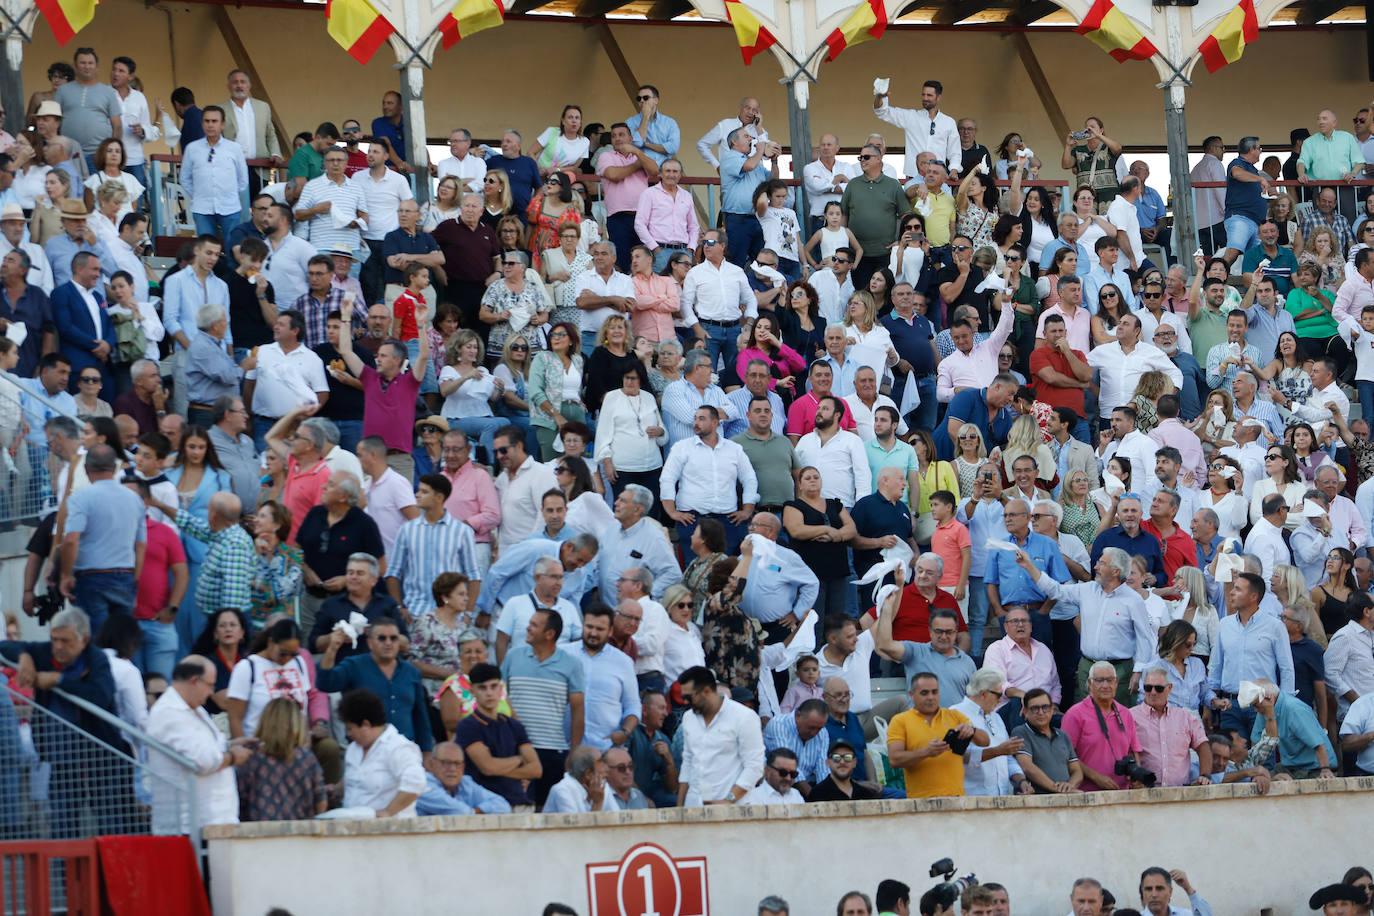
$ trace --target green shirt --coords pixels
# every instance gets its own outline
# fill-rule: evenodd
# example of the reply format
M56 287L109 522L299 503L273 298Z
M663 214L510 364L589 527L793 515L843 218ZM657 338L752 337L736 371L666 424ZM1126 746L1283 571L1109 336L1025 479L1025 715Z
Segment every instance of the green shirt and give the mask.
M310 180L323 174L323 155L315 150L311 144L305 143L292 156L288 164L287 178L303 178Z
M766 440L757 436L751 430L747 429L730 439L743 449L755 472L760 496L758 506L781 506L795 497L795 490L792 471L801 469L801 462L787 436L772 433Z
M1190 318L1188 324L1188 332L1194 348L1193 352L1206 355L1217 344L1227 342L1226 315L1224 310L1213 310L1204 302L1196 318Z
M896 467L902 471L904 481L908 480L908 473L920 470L913 446L894 438L894 445L891 451L885 450L876 438L866 442L864 447L876 492L876 482L880 471L887 467ZM909 500L909 495L905 489L903 499Z
M1304 165L1308 177L1321 180L1336 180L1357 169L1363 171L1365 158L1358 140L1350 132L1334 129L1329 139L1319 133L1313 134L1304 140L1298 161Z
M864 250L866 257L886 257L887 248L895 238L901 215L909 210L909 204L899 182L885 175L872 180L861 175L850 179L842 196L841 205L848 227Z
M1294 288L1287 294L1284 308L1293 316L1297 335L1302 338L1327 338L1338 334L1338 325L1332 314L1333 304L1329 294L1318 289L1316 298L1300 288ZM1324 309L1324 314L1300 320L1296 317L1302 312L1314 308Z

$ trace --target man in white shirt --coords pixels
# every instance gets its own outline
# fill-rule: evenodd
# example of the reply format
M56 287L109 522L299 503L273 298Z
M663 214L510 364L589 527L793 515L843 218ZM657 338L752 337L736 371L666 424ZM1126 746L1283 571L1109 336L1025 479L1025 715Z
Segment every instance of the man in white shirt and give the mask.
M1152 438L1136 429L1137 413L1134 407L1128 404L1124 404L1110 411L1110 425L1112 438L1103 445L1099 452L1100 471L1114 457L1123 457L1130 460L1133 480L1140 480L1143 488L1147 478L1156 465L1156 458L1159 446Z
M355 449L358 466L358 477L367 496L366 512L377 525L387 557L391 558L398 530L407 522L418 517L421 513L412 484L386 464L387 446L381 436L369 436L359 441ZM338 470L330 460L337 453L344 455L351 454L334 445L324 458L332 473ZM416 615L429 608L416 606L412 603L406 609L415 608ZM429 601L429 584L424 585L425 600ZM474 599L478 593L474 587L468 590Z
M856 173L851 165L837 161L836 155L840 147L838 139L834 134L827 133L820 137L816 160L803 167L803 182L807 192L810 212L809 233L813 233L821 227L826 205L831 202L838 202L848 181Z
M330 148L323 154L324 174L307 181L296 204L295 219L305 223L308 241L319 250L339 248L356 252L361 244L361 230L369 221L365 198L357 185L350 183L346 177L347 152L340 148Z
M1314 485L1328 499L1330 519L1334 534L1345 547L1357 555L1362 553L1369 538L1369 520L1362 515L1353 501L1341 493L1344 482L1340 471L1330 462L1324 462L1315 472Z
M503 662L513 638L522 644L527 626L535 613L541 608L551 608L559 613L565 624L558 638L559 643L572 643L582 638L582 616L572 602L560 594L565 580L565 568L558 556L546 555L534 561L532 569L533 587L530 591L517 594L504 601L496 618L495 655L498 664Z
M1365 595L1362 599L1352 595L1353 602L1350 608L1351 621L1331 635L1325 654L1325 672L1329 689L1337 698L1339 720L1344 721L1351 705L1362 696L1374 693L1374 606Z
M804 804L804 799L795 786L799 771L799 762L796 754L788 748L777 747L767 753L763 773L763 780L735 803L743 805L783 805Z
M738 353L739 322L745 317L754 318L758 317L757 300L743 269L725 259L727 239L723 230L710 229L702 233L702 243L705 254L703 261L690 269L686 276L680 301L684 312L691 310L707 333L707 351L714 371L718 359L723 355L727 366L734 367Z
M816 411L814 429L801 437L796 446L797 455L803 466L814 466L820 471L822 482L821 497L839 499L846 509L851 509L857 500L873 492L873 482L862 440L855 434L840 428L840 420L845 410L844 402L833 394L820 397Z
M1129 175L1120 181L1118 195L1109 206L1105 216L1108 221L1117 228L1116 239L1118 246L1128 262L1129 269L1134 272L1140 270L1144 266L1143 244L1136 204L1143 193L1144 186L1140 178L1133 175Z
M1117 341L1096 347L1087 353L1088 363L1092 368L1101 370L1100 380L1099 413L1101 418L1107 419L1116 407L1130 403L1141 375L1150 370L1162 371L1169 377L1176 389L1182 388L1183 374L1169 357L1151 343L1144 343L1140 338L1140 320L1133 313L1123 315L1117 325Z
M854 262L854 250L848 246L841 246L835 250L831 258L830 269L818 269L811 276L810 281L818 296L818 312L827 325L839 323L843 320L846 305L854 291L854 287L851 272Z
M252 753L247 744L251 739L244 737L227 743L222 733L204 709L204 704L215 691L215 668L207 658L190 654L173 668L172 683L153 706L148 716L147 731L157 742L191 760L196 766L196 808L199 824L233 824L239 822L239 802L234 767L246 763ZM153 778L152 830L155 834L172 835L183 833L190 829L190 801L185 792L185 771L181 764L150 748L148 764Z
M273 324L274 343L259 347L239 364L245 371L244 401L254 418L254 436L257 443L265 442L265 434L283 415L312 397L323 407L329 396L329 386L321 358L302 343L305 329L303 316L298 312L288 310L279 313Z
M719 170L721 160L728 148L728 137L733 130L743 128L751 140L750 152L755 141L768 141L768 133L761 125L761 109L757 99L746 97L741 100L738 116L722 119L700 138L695 148L712 169Z
M921 173L917 164L917 156L922 152L929 152L944 165L952 177L957 176L962 164L962 151L956 121L939 110L943 87L939 81L927 80L922 85L921 110L894 108L888 104L888 93L875 94L873 103L874 113L879 119L904 129L906 135L904 169L907 177L919 177Z
M143 93L132 87L131 80L136 69L136 63L129 57L121 56L113 59L111 66L110 85L120 97L122 112L121 121L122 133L120 138L124 148L123 170L133 175L146 188L148 183L145 168L146 158L143 147L144 143L158 140L163 135L151 115L146 98ZM131 205L138 209L136 202L130 201Z
M627 601L637 604L642 615L639 627L634 636L638 653L634 663L634 670L642 685L664 693L669 686L663 676L664 653L671 623L665 608L650 595L655 582L653 574L645 567L628 567L616 578L616 604Z
M764 772L765 758L761 724L758 715L747 707L723 696L717 691L716 678L709 668L699 666L687 669L678 679L683 703L689 707L680 724L683 734L683 757L679 775L678 806L714 803L738 803L757 784Z
M43 248L37 244L23 239L27 225L22 208L17 204L5 204L0 213L0 258L14 250L22 250L28 257L30 266L26 276L26 284L42 289L45 294L51 295L55 285L52 270ZM144 294L137 301L147 301L147 277L141 261L134 281L137 292L139 276L143 277L142 289ZM129 269L120 259L120 253L113 244L107 246L121 269Z
M1003 699L1005 676L1002 671L987 667L974 671L967 684L965 697L949 708L963 714L974 727L987 733L990 745L983 747L970 743L964 754L964 794L971 796L1003 796L1013 794L1033 794L1034 786L1025 776L1015 756L1024 746L1022 739L1009 737L1005 721L995 711Z
M1248 503L1254 482L1265 478L1264 469L1264 462L1269 436L1266 425L1259 418L1249 417L1237 423L1233 435L1236 444L1222 448L1219 453L1240 463L1244 476L1243 497Z
M294 217L291 208L283 203L276 203L271 206L267 219L266 240L270 252L263 264L263 271L274 290L279 303L293 303L308 291L307 273L309 260L316 255L316 249L306 240L292 231Z
M1276 566L1292 563L1290 551L1282 536L1282 531L1288 516L1289 508L1282 494L1275 493L1265 497L1261 505L1263 517L1255 522L1244 544L1245 552L1259 559L1261 566L1261 574L1265 582L1269 582Z
M743 535L742 526L752 515L758 500L757 477L741 445L718 435L720 412L713 406L703 405L694 412L693 436L675 444L663 466L660 483L661 504L665 514L676 523L680 543L688 543L700 517L716 518L726 529L727 552L735 552ZM742 494L736 498L736 485L742 486ZM866 465L860 443L859 458Z
M383 300L384 279L386 267L383 251L383 241L388 233L400 227L397 212L402 201L415 199L409 181L399 173L387 167L388 151L384 143L374 142L368 145L367 156L368 168L347 179L363 194L365 211L368 218L362 237L371 253L361 268L359 276L366 303L371 304Z
M866 444L875 438L874 421L874 412L878 407L887 406L900 413L895 402L887 396L878 392L878 382L875 370L869 366L863 366L856 370L854 378L855 392L843 398L844 404L855 425L854 433ZM908 432L907 424L899 417L894 432L896 436L906 436Z
M456 128L451 133L449 141L451 156L431 168L431 174L439 180L451 176L458 178L460 186L458 196L468 193L480 194L482 190L482 180L485 176L487 169L486 163L481 157L470 154L472 143L471 133L466 129Z
M495 484L501 507L501 523L498 530L499 546L504 548L522 541L542 525L541 498L546 491L557 487L554 473L547 467L526 453L523 433L517 427L507 426L497 431L493 439L495 455L503 470L497 477Z
M1147 281L1143 286L1138 298L1139 306L1135 313L1141 324L1140 339L1153 341L1156 330L1162 323L1174 328L1179 350L1192 355L1192 344L1187 327L1187 315L1164 309L1164 288L1161 283L1154 281ZM1278 312L1283 315L1289 315L1279 303ZM1291 316L1287 317L1291 326Z
M1337 363L1329 357L1321 357L1314 361L1310 374L1313 390L1304 402L1288 402L1289 409L1294 413L1310 423L1331 422L1331 411L1327 404L1335 403L1342 417L1349 417L1351 413L1350 401L1338 384L1336 375Z
M607 318L617 314L629 315L635 301L633 282L629 276L616 270L617 247L607 240L592 245L590 251L594 269L584 271L577 277L573 298L577 308L581 311L580 322L583 356L588 357L595 348L597 333Z
M606 793L604 766L601 762L598 750L590 745L584 744L570 751L567 758L567 770L560 781L552 786L542 810L544 814L559 813L582 813L607 810L620 810L614 796Z

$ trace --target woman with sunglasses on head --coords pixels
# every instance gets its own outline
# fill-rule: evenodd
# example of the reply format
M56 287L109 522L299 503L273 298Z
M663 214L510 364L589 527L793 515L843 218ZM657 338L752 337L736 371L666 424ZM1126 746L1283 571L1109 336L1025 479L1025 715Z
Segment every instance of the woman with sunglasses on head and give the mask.
M526 217L530 227L527 249L531 252L534 269L541 269L543 250L554 247L564 226L580 226L581 213L574 201L569 177L561 171L553 171L548 175L543 188L533 195L526 211Z
M501 360L493 371L494 380L501 385L500 395L493 404L494 414L506 418L525 433L527 454L534 455L538 454L538 441L530 422L528 370L531 362L532 350L530 342L524 336L509 336L503 346Z
M1214 452L1207 465L1206 486L1198 493L1197 504L1198 509L1209 509L1215 513L1218 521L1217 534L1224 538L1240 538L1241 530L1249 524L1249 502L1243 495L1244 473L1241 465L1233 458Z
M497 365L502 355L507 337L520 336L528 342L539 340L538 329L548 322L552 304L543 283L535 276L532 283L528 265L528 255L522 250L506 250L500 257L500 278L487 287L480 304L479 319L489 325L486 352L489 365Z
M1168 684L1142 684L1139 696L1143 704L1145 691L1153 689L1162 690L1172 685L1168 698L1168 705L1187 710L1201 719L1206 726L1212 726L1212 709L1221 711L1229 707L1229 701L1218 698L1207 682L1207 672L1203 661L1193 654L1198 641L1198 632L1195 625L1181 618L1169 622L1158 635L1157 655L1168 675Z

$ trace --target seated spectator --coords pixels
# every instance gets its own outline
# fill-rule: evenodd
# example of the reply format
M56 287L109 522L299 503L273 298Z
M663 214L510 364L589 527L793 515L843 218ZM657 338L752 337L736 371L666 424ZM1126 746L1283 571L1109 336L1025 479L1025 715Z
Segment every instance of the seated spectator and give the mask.
M825 728L828 711L822 699L811 699L802 703L794 712L773 717L764 729L764 744L768 751L783 747L794 754L797 768L793 778L793 787L805 798L814 785L825 778L825 760L829 745L829 735Z
M634 773L634 764L628 752L622 747L613 747L602 753L601 764L605 774L606 785L612 796L608 801L613 802L621 810L639 810L653 808L653 804L635 784Z
M1010 738L1004 721L993 713L1002 699L1004 676L1000 671L984 668L974 672L967 685L965 698L953 706L953 710L962 713L972 722L982 725L989 737L989 747L969 746L964 755L964 788L967 795L1005 796L1011 794L1031 794L1034 786L1028 781L1014 756L1023 746L1022 739Z
M1264 691L1252 704L1257 713L1250 737L1251 742L1258 744L1263 737L1277 738L1278 763L1274 774L1295 779L1332 779L1338 760L1325 731L1320 725L1312 708L1294 696L1282 692L1271 679L1258 679L1254 682Z
M1051 724L1055 705L1046 689L1033 687L1022 696L1022 706L1025 723L1012 730L1012 737L1022 740L1022 747L1017 750L1017 761L1038 794L1063 794L1082 792L1080 786L1084 778L1083 769L1072 742L1065 732Z
M370 623L386 617L397 622L403 637L409 638L409 633L394 599L387 595L377 594L379 563L370 553L358 552L349 556L343 577L344 587L342 593L324 601L315 619L308 641L308 646L316 652L326 652L338 624L349 620L353 613L362 614ZM360 634L356 642L341 646L335 655L339 661L368 651L367 634Z
M476 708L476 702L469 680L469 674L476 665L488 663L489 657L485 628L470 626L456 636L458 655L458 672L445 679L437 691L436 697L445 734L452 736L458 723ZM502 714L510 715L511 711L503 683L497 708Z
M918 672L910 680L910 691L913 707L899 714L890 721L887 736L888 754L891 765L904 769L907 798L925 798L947 796L962 796L964 792L964 764L962 755L955 753L945 738L951 730L961 742L968 741L980 747L988 747L990 739L986 732L975 728L962 713L940 707L941 686L939 678L931 672Z
M807 654L800 657L796 663L795 668L797 679L784 695L780 703L779 712L784 713L791 713L807 700L819 700L823 698L824 690L819 683L820 665L815 656Z
M378 818L416 817L416 801L427 785L419 748L387 723L385 706L379 697L366 689L355 689L343 694L338 707L338 714L344 723L350 743L346 754L342 804L346 808L373 808Z
M527 782L539 779L542 773L540 760L520 721L499 710L506 693L500 670L493 665L482 663L473 666L468 675L475 703L472 713L459 722L453 740L466 754L476 768L475 779L479 785L500 795L509 802L516 813L533 811L533 802L526 787Z
M307 748L309 735L305 716L298 705L284 696L267 702L254 736L257 743L247 760L237 765L236 774L240 807L239 818L244 822L307 819L326 810L327 802L323 773L317 759Z
M1232 757L1234 751L1231 737L1222 733L1214 733L1209 736L1209 742L1212 758L1212 770L1210 777L1212 784L1222 784L1236 782L1253 781L1260 790L1260 794L1267 794L1272 781L1269 770L1260 765L1244 766L1249 763L1243 751L1240 756L1241 764L1234 763Z
M403 637L398 622L382 616L368 626L367 654L358 654L341 660L337 658L339 650L350 637L341 629L333 631L319 663L319 688L330 693L366 689L381 700L387 708L382 723L416 744L427 754L432 750L434 742L428 714L429 703L422 684L419 669L399 657Z
M419 816L444 815L502 814L511 812L510 804L499 795L479 785L475 779L465 778L466 758L461 748L456 743L445 741L436 745L427 765L426 788L417 801L416 812Z
M826 759L829 775L814 786L807 797L807 802L838 801L855 801L882 798L881 792L853 779L856 772L862 773L860 752L845 739L832 740Z
M618 806L614 798L606 796L606 783L599 752L588 744L573 749L567 756L567 770L560 781L551 787L542 811L547 814L618 810Z
M1211 782L1209 774L1211 770L1210 751L1200 720L1193 711L1175 706L1167 701L1174 687L1170 675L1163 663L1147 668L1143 677L1144 703L1131 709L1141 750L1139 757L1140 765L1154 773L1158 779L1157 784L1162 786L1205 785ZM1190 759L1192 750L1197 752L1201 775L1190 781Z
M788 748L778 747L768 752L765 761L763 781L737 800L738 805L782 805L803 804L804 798L794 786L799 774L797 755Z
M642 711L640 721L630 735L626 745L634 766L634 782L646 795L655 807L673 807L676 803L678 780L678 770L667 735L661 730L668 716L668 701L664 694L645 689L641 694Z

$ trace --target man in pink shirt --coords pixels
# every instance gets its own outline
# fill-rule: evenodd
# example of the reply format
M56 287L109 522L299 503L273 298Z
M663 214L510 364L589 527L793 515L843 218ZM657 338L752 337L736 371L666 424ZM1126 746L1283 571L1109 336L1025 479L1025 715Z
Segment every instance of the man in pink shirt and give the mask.
M989 338L980 344L974 344L974 327L966 321L956 322L951 329L951 338L956 350L939 362L937 377L937 400L947 404L958 392L967 388L983 388L989 386L998 372L998 354L1013 329L1015 311L1008 294L1001 294L1000 299L1002 306L999 319Z
M1179 470L1180 477L1188 471L1193 473L1192 489L1199 489L1205 486L1207 478L1205 461L1199 437L1179 420L1180 400L1176 394L1167 394L1160 397L1156 408L1160 423L1148 434L1161 448L1171 446L1178 450L1182 459Z
M828 362L817 360L812 363L809 374L811 390L794 401L788 411L786 434L794 447L802 437L815 429L815 414L821 398L832 394L834 371ZM846 411L840 420L840 428L852 431L857 428L850 411Z
M291 513L291 525L288 541L294 543L297 532L307 512L321 502L321 493L332 472L322 456L326 441L321 431L312 425L301 426L301 421L315 413L318 408L314 405L300 405L288 411L265 434L267 448L286 464L287 472L282 495L282 503Z
M1062 720L1062 730L1067 734L1077 754L1085 777L1082 786L1084 791L1128 789L1128 777L1114 773L1116 761L1137 756L1141 750L1134 719L1129 709L1114 699L1118 684L1117 672L1109 661L1098 661L1090 667L1088 680L1089 696L1068 709Z
M1030 611L1022 605L1010 607L1002 620L1007 635L986 648L983 666L1004 673L1003 699L997 708L1011 729L1024 722L1021 699L1030 690L1040 688L1048 691L1053 702L1057 705L1061 702L1061 686L1052 651L1047 645L1032 638Z
M143 640L132 661L147 674L159 674L169 682L177 659L178 639L174 619L186 594L189 583L189 571L186 555L177 530L168 525L153 520L150 515L147 519L147 545L137 589L134 615L143 633ZM192 608L185 613L196 613Z
M356 453L368 483L366 512L377 525L387 556L391 555L397 532L404 523L420 515L413 487L386 464L387 446L377 437L366 437L358 443Z
M1090 348L1091 336L1091 316L1081 304L1082 294L1082 283L1077 277L1062 277L1058 283L1059 303L1045 310L1041 314L1036 335L1036 347L1044 346L1046 342L1045 333L1045 321L1049 315L1059 315L1065 323L1067 338L1072 349L1085 354Z
M954 495L946 490L939 490L929 495L930 508L937 525L930 542L931 550L941 558L944 566L938 586L950 594L959 604L961 612L966 618L968 611L968 580L971 563L971 540L967 527L955 519L956 501Z
M415 401L424 378L429 356L429 305L422 303L416 306L414 315L418 330L419 352L409 372L401 372L408 359L407 347L398 341L390 341L381 345L376 353L376 368L364 364L354 351L351 335L341 333L337 348L349 371L362 383L364 395L364 413L363 436L379 436L388 447L387 464L409 483L413 483L415 466L413 457ZM351 327L353 303L344 300L341 310L343 327Z
M1173 687L1167 669L1161 665L1147 669L1143 678L1144 704L1133 707L1131 712L1140 746L1139 763L1157 775L1159 786L1210 785L1211 749L1199 719L1192 711L1167 703ZM1201 775L1190 781L1190 750L1197 750Z
M444 504L450 514L474 528L479 568L484 572L491 566L491 533L498 528L501 520L500 502L491 476L470 461L471 446L466 434L460 430L451 430L444 436L442 448L443 474L452 484L452 492Z
M640 241L636 233L636 212L641 196L647 189L650 181L659 177L659 164L633 144L629 128L622 122L611 126L611 149L601 154L597 162L597 174L601 177L602 190L607 216L607 235L616 248L616 264L621 273L629 273L631 248Z
M683 173L682 163L675 158L668 158L659 167L659 183L644 190L638 201L634 229L639 239L653 254L653 269L656 274L662 272L674 251L695 249L699 235L699 227L692 195L678 186Z

